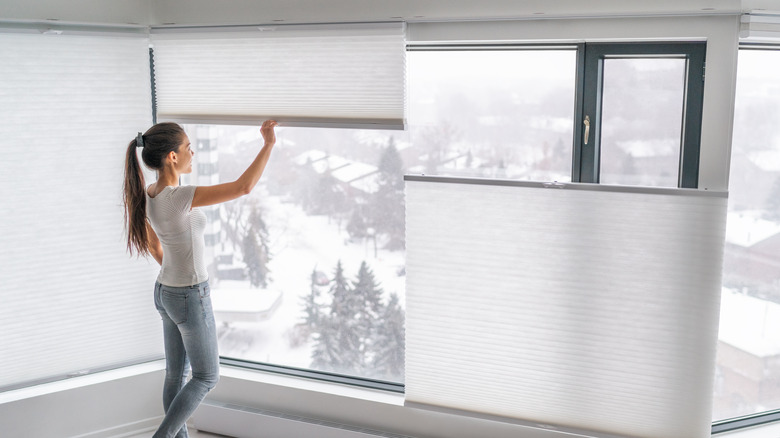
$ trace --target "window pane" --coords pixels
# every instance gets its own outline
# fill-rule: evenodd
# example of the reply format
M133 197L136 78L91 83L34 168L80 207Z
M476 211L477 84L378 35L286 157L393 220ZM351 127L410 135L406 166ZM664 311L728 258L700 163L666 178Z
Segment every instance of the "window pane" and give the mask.
M714 399L714 420L720 420L780 408L780 246L780 130L776 127L780 116L780 78L776 73L780 67L780 51L740 50L739 55L729 194L729 207L723 281L723 290Z
M404 355L404 255L403 152L408 145L402 132L291 128L277 128L277 145L260 183L249 195L225 204L204 208L210 223L206 233L208 266L221 355L227 357L376 379L403 382ZM197 165L185 184L213 184L237 179L262 146L258 127L184 126L196 151Z
M571 181L574 97L576 54L574 50L455 50L451 51L412 51L407 54L411 141L424 153L410 166L410 171L418 174L549 181Z
M604 60L601 136L601 161L600 182L604 184L614 184L677 187L682 128L682 113L684 100L686 61L682 59L642 58Z

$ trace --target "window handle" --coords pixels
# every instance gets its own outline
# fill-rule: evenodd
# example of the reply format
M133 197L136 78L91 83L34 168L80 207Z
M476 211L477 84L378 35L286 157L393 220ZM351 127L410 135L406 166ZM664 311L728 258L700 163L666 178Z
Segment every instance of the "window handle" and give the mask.
M585 125L584 136L584 144L587 145L588 143L590 127L590 120L588 115L586 115L583 124Z

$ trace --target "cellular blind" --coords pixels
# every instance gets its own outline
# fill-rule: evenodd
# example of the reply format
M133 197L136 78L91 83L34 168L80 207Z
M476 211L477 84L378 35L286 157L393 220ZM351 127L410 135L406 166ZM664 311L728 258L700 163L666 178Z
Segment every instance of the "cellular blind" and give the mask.
M258 123L266 118L274 118L288 126L331 126L364 128L403 129L405 104L405 49L404 26L401 22L381 24L327 25L301 25L183 29L152 29L157 117L188 123Z
M495 185L440 178L406 177L407 242L406 405L493 418L588 436L648 438L709 437L726 205L725 194L683 189L643 189L567 184L562 189L529 183Z
M739 36L743 41L754 42L759 42L776 43L780 38L780 14L776 13L751 13L741 15L740 31Z
M67 31L59 35L0 32L0 118L0 199L0 276L4 283L0 290L0 355L0 390L162 357L160 322L151 300L156 269L150 262L130 258L125 251L121 202L124 154L135 133L147 129L151 121L151 97L148 36L70 35Z

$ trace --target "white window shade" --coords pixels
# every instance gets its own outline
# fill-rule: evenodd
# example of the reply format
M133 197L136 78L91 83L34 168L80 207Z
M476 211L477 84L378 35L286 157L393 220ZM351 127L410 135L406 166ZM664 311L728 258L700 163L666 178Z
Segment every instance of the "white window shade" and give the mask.
M0 355L0 389L163 357L160 321L152 300L156 267L148 261L133 259L126 252L121 201L125 150L137 132L146 130L151 124L151 97L148 37L137 36L57 35L34 33L0 33L0 94L2 102L0 109L0 200L0 278L4 279L0 294Z
M406 403L410 406L458 412L599 437L668 438L710 437L712 388L716 347L726 203L726 194L682 189L646 189L568 184L562 189L527 183L479 183L442 178L406 177L407 242Z
M311 25L191 29L153 29L155 86L158 120L175 120L186 123L258 123L267 118L273 118L288 126L332 126L362 128L404 129L405 36L403 23L329 26Z
M770 13L762 14L759 13L755 14L745 14L741 16L740 31L739 36L742 41L768 42L772 42L776 43L780 38L780 14L776 13Z

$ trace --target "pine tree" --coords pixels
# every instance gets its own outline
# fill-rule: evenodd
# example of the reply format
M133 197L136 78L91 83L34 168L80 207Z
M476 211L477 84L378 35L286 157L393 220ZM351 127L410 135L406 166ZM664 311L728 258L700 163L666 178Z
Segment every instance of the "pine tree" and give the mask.
M356 323L355 321L354 334L359 344L360 360L360 368L365 369L371 361L374 353L375 335L378 321L381 316L382 305L381 301L382 291L376 281L373 273L364 260L361 265L356 279L354 283L352 295L354 304Z
M340 319L346 319L350 317L348 300L351 291L347 280L345 277L341 261L339 260L336 267L329 291L331 298L330 314Z
M383 307L380 319L381 323L378 327L375 339L375 345L376 349L373 364L374 372L377 377L393 381L403 381L404 377L405 355L405 336L404 327L405 315L403 310L400 306L398 295L393 292L387 305Z
M365 210L365 206L361 204L356 204L354 208L346 229L351 238L356 238L361 239L368 236L368 221Z
M377 233L388 236L387 249L393 250L405 248L405 221L404 198L403 163L399 153L394 143L392 136L380 159L378 167L380 173L378 179L378 190L373 194L372 207L372 223Z
M312 359L311 368L323 371L344 372L343 356L339 339L338 327L330 315L327 315L320 320L318 326L318 330L315 336L315 343L312 352Z
M307 327L309 331L319 331L319 325L323 316L322 313L322 306L319 301L321 292L317 283L317 270L313 269L311 276L311 280L310 293L303 298L304 316L302 324Z
M400 306L397 295L391 295L389 303L385 306L382 301L383 292L368 264L363 261L351 286L345 277L342 263L338 261L328 293L331 299L329 312L317 314L320 308L316 306L318 290L315 281L315 273L312 273L312 292L305 302L306 321L316 321L315 343L312 353L312 367L319 370L375 377L379 376L392 380L402 380L404 367L404 313Z
M317 369L342 373L355 373L360 363L360 352L358 339L355 333L356 321L352 291L345 276L340 260L336 267L329 291L331 301L329 313L321 318L312 355L312 367Z
M250 212L247 232L242 243L242 255L247 268L250 284L254 287L267 287L269 270L268 265L270 258L268 244L268 234L266 226L259 210L255 204Z
M380 181L390 183L394 188L403 189L403 161L397 148L393 137L390 137L386 146L380 158L378 169L380 173Z

